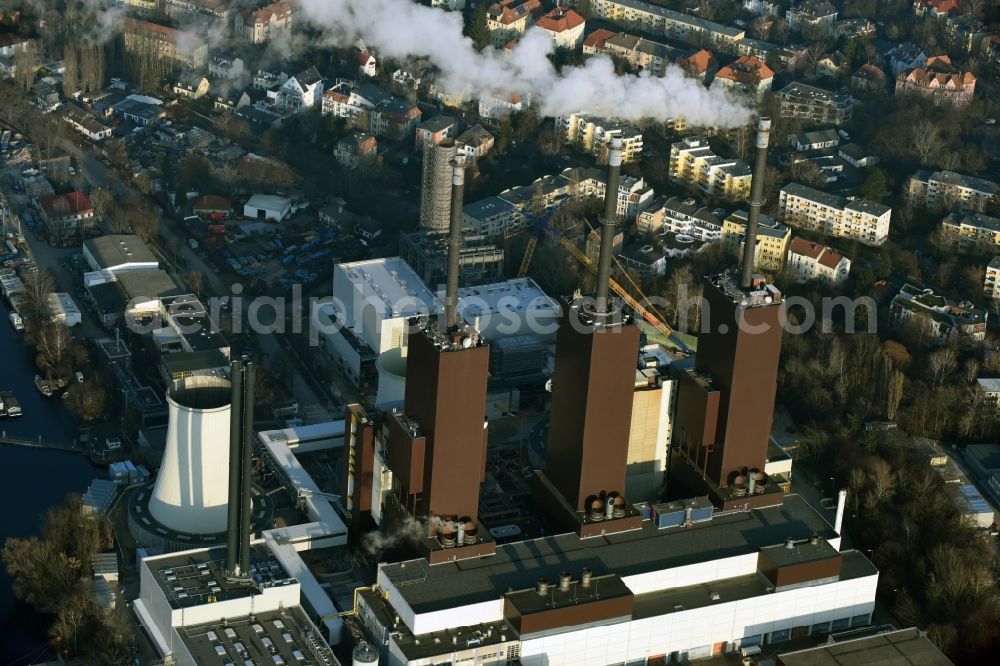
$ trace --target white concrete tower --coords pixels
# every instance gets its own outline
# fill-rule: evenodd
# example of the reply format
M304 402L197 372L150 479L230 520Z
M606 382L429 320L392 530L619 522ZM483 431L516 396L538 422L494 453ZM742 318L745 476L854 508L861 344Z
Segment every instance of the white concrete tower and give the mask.
M217 533L226 531L230 439L231 384L227 379L210 376L192 376L172 382L166 393L169 409L167 439L162 463L149 505L151 515L164 526L182 532L205 534Z

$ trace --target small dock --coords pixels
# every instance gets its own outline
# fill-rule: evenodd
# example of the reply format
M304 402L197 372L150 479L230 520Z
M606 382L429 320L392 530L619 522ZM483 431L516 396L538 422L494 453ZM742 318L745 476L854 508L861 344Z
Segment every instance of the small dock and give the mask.
M0 445L4 445L19 446L33 448L56 450L79 453L88 453L84 449L72 442L59 442L47 440L40 436L36 438L31 438L8 435L5 430L0 433Z

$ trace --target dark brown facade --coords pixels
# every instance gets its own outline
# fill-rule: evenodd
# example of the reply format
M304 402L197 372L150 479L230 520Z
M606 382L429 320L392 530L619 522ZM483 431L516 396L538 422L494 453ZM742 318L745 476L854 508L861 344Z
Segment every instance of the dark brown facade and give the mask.
M361 405L353 404L346 407L345 418L345 431L343 477L343 485L352 531L358 531L371 518L371 510L374 463L374 426Z
M550 430L545 474L551 483L576 511L584 511L588 498L612 492L624 493L636 363L639 343L639 329L633 324L583 328L580 323L570 324L569 318L578 316L576 306L564 305L563 320L558 331Z
M771 583L777 589L823 580L838 579L841 573L843 564L843 556L824 540L819 547L808 544L795 544L789 547L779 546L761 549L758 556L758 569Z
M718 419L713 443L704 453L703 469L707 477L720 487L727 486L736 472L743 469L764 469L775 403L776 382L782 335L780 316L783 306L781 301L747 307L739 305L712 280L708 280L703 293L709 310L701 315L709 317L710 331L700 335L695 367L699 374L710 377L713 389L719 392ZM679 406L679 410L686 410L688 406Z
M608 575L593 578L585 588L581 581L574 580L564 589L560 589L557 579L547 583L544 594L535 589L509 593L504 598L504 615L521 636L555 629L582 625L619 618L631 618L634 610L635 600L634 595L617 575Z
M405 417L415 423L418 429L408 429L396 418L390 418L390 468L398 475L403 474L402 491L411 496L413 514L420 516L462 517L477 518L480 485L485 478L487 432L484 426L489 354L489 347L485 345L463 348L435 345L424 331L410 335L404 403ZM417 440L423 440L423 456L419 455L421 447Z

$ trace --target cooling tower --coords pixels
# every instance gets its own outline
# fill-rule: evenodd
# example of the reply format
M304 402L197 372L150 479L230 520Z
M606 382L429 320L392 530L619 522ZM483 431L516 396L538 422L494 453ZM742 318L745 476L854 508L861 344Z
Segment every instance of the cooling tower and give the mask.
M378 372L378 387L376 397L376 408L385 411L390 411L394 408L403 408L406 374L406 358L403 354L403 348L394 348L381 353L378 357L375 364Z
M149 505L149 513L163 525L176 531L198 534L212 534L226 531L230 440L231 383L225 379L209 376L192 376L173 382L167 391L169 416L166 445L162 463Z

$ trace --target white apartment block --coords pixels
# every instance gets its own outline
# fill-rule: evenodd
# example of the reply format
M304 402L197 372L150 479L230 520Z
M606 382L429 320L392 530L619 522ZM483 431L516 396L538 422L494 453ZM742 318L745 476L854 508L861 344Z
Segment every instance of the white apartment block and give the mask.
M623 163L637 162L642 158L643 144L643 136L641 131L632 125L614 120L579 113L575 113L560 119L564 140L583 152L593 155L599 164L607 164L609 148L612 138L622 139Z
M794 227L816 231L832 236L853 239L870 246L877 246L884 243L889 234L891 207L863 199L851 200L844 197L827 193L796 183L792 183L781 189L779 196L779 219Z
M1000 300L1000 255L993 257L986 268L984 283L984 292L987 297L994 300Z
M640 31L656 35L662 35L674 40L695 42L706 39L717 48L735 53L741 40L745 38L745 31L738 28L726 26L691 15L649 4L640 0L591 0L591 11L595 18L610 20L623 24L638 25Z
M1000 185L994 182L946 170L933 172L919 171L912 176L907 183L906 192L909 204L913 206L929 207L940 204L948 208L964 211L983 212L989 203L1000 196Z
M831 284L838 284L844 282L848 277L850 270L851 260L828 247L797 237L792 240L789 248L784 270L803 281L814 280L821 280Z
M704 136L689 136L671 146L668 176L671 181L698 188L704 194L732 200L743 200L749 195L751 178L751 168L745 161L734 158L724 158L715 154Z
M526 221L524 213L515 205L497 196L493 196L463 205L463 226L467 229L473 229L476 233L488 236L496 236L501 235L508 231L515 231L523 227Z
M490 32L491 42L495 48L500 49L512 40L521 36L533 25L536 18L542 11L540 0L501 0L487 7L487 27Z
M719 209L713 211L707 207L698 205L694 199L682 199L675 196L665 200L652 202L649 207L637 215L637 230L644 233L671 232L677 234L683 234L704 242L719 242L722 238L722 221L718 215Z

